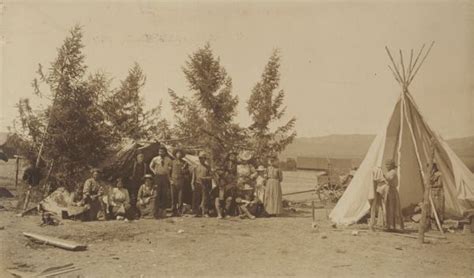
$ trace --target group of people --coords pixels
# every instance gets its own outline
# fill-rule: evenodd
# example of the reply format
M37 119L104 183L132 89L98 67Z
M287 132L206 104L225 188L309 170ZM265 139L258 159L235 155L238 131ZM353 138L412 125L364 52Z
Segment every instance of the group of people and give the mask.
M214 216L220 219L235 216L251 219L258 217L268 217L280 215L282 211L282 197L281 182L283 178L282 173L278 166L278 159L274 157L269 157L267 167L261 165L257 167L251 163L252 159L252 153L248 151L228 154L224 164L214 169L210 166L208 155L202 151L198 154L199 162L196 166L185 161L185 151L176 148L173 153L173 158L169 156L166 147L160 147L158 155L147 164L142 153L137 154L129 175L118 178L113 188L107 190L100 181L100 170L95 168L92 172L92 177L86 180L82 192L82 197L79 204L85 207L84 219L89 220L96 220L101 213L107 219L127 220L147 217L159 219L167 216L167 211L171 211L171 216L181 216L185 214L197 217L207 217ZM192 195L190 204L185 204L184 199L185 188L191 184Z
M374 231L377 219L378 225L383 227L386 231L395 231L398 223L401 230L404 230L404 220L401 207L398 189L399 184L398 180L397 165L393 159L388 159L385 163L385 172L381 167L377 167L372 171L373 190L369 191L370 217L369 228ZM444 198L442 176L435 161L431 166L431 170L429 179L430 197L432 203L432 207L429 211L427 225L430 225L433 220L437 217L441 224L444 219Z

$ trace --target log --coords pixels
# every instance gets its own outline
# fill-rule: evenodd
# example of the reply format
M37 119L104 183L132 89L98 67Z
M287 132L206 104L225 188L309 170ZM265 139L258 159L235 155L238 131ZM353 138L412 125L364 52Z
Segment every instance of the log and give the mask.
M77 243L73 241L65 240L47 236L31 233L23 232L23 235L28 238L50 245L60 248L72 251L77 251L84 250L88 247L87 246L86 244Z
M286 193L281 195L284 196L299 194L306 193L315 192L315 190L313 189L309 190L301 191Z

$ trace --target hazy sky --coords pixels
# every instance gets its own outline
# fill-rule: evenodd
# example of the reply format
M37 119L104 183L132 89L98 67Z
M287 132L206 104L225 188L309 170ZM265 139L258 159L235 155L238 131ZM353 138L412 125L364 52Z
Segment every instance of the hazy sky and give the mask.
M233 91L240 99L238 121L245 125L249 123L245 105L251 90L258 79L273 49L278 48L282 53L281 86L286 92L287 116L296 116L298 136L317 136L330 134L377 133L384 124L401 90L387 67L389 61L384 49L387 44L394 52L401 48L407 57L411 48L419 49L423 43L437 42L411 87L411 91L427 121L445 138L474 135L474 5L466 1L452 1L394 2L366 1L277 3L268 1L257 4L247 2L219 3L186 1L177 3L96 1L67 4L63 1L6 1L3 7L1 31L2 37L0 130L5 130L17 114L14 106L20 97L33 97L30 84L39 63L49 65L70 28L75 24L83 25L86 61L91 72L103 70L117 81L125 77L128 69L136 61L142 66L147 76L144 97L150 107L163 100L163 115L169 119L173 117L168 103L167 88L171 88L180 94L190 94L181 69L189 55L208 41L233 80Z

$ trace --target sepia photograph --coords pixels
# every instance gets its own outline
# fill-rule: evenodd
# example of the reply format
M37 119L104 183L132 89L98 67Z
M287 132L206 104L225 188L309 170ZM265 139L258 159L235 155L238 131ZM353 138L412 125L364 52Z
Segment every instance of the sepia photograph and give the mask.
M0 10L0 277L320 277L474 277L474 2L470 0L230 0L135 0L2 0Z

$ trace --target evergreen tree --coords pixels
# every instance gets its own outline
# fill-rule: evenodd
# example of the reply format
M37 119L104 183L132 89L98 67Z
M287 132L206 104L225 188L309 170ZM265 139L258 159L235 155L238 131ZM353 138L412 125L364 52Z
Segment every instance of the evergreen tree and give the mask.
M141 140L144 139L156 139L165 137L169 129L166 120L160 118L161 103L149 111L145 111L143 98L141 95L141 91L145 84L146 78L139 64L135 63L133 67L129 70L127 77L121 83L119 88L111 93L105 99L102 105L104 111L106 115L107 121L111 127L113 137L118 141L125 139Z
M238 142L243 139L242 129L238 125L234 123L234 119L238 102L238 98L232 95L232 81L225 70L221 65L219 57L215 57L209 44L204 46L191 55L183 68L183 71L188 82L189 89L193 91L193 96L189 98L177 96L174 92L170 91L173 109L177 116L177 125L178 133L191 135L195 144L201 145L210 152L211 160L212 164L217 166L221 164L226 154L235 147Z
M40 89L40 84L44 84L49 87L51 103L47 108L38 112L36 116L31 116L33 112L27 100L20 101L19 110L23 128L29 136L38 153L42 148L41 159L49 162L54 161L54 172L63 177L62 184L72 187L83 181L83 173L91 167L97 166L106 154L111 141L108 128L104 123L104 118L98 104L100 96L105 86L92 77L88 78L85 75L87 68L84 61L81 26L74 26L59 49L57 56L46 73L43 73L41 65L38 71L40 78L33 81L33 85L36 95L45 96Z
M285 93L283 90L279 90L280 74L279 70L280 66L280 57L279 53L276 49L271 56L261 76L261 80L255 85L247 104L247 109L253 121L249 129L251 138L250 141L251 148L255 150L257 157L264 159L270 155L275 155L284 150L286 146L292 142L296 135L294 128L296 119L292 118L283 125L272 130L272 126L276 124L285 114L286 109L283 105Z

